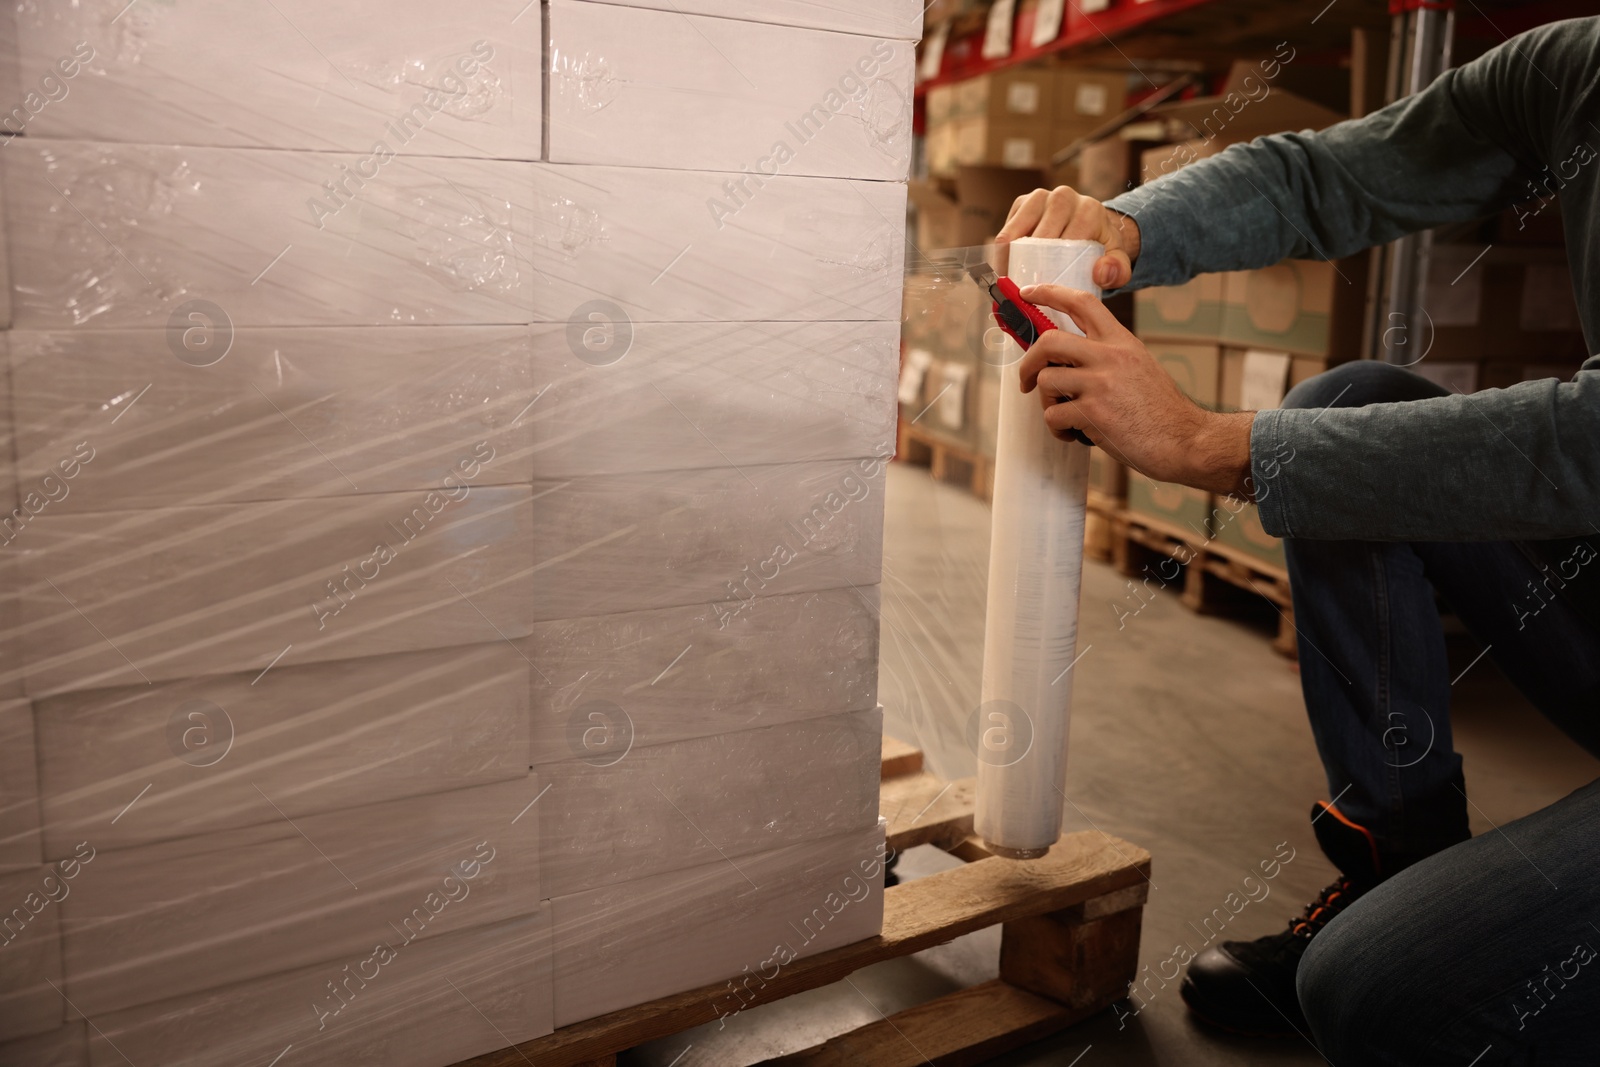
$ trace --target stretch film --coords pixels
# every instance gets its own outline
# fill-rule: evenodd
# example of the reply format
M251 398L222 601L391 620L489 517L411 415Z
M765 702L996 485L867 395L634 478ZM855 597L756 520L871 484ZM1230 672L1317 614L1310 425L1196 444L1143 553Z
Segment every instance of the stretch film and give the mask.
M1020 347L1007 339L1000 394L983 678L974 739L979 762L975 829L989 849L1017 860L1042 856L1060 835L1071 698L1071 668L1075 660L1089 455L1086 445L1058 441L1044 424L1037 394L1019 391ZM1009 276L1020 286L1047 282L1098 293L1091 280L1091 267L1104 250L1095 242L1025 238L1011 243ZM1059 328L1082 334L1066 315L1044 309Z

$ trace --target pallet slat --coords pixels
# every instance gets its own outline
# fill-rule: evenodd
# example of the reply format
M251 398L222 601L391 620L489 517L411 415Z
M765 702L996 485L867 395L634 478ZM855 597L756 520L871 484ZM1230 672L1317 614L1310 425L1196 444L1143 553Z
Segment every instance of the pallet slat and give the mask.
M882 752L880 770L880 777L884 780L905 775L915 774L923 770L923 752L914 746L885 735L882 740Z
M1092 1012L1071 1009L997 979L964 989L859 1028L804 1051L762 1062L758 1067L916 1067L925 1063L941 1067L971 1067L1064 1029Z
M880 814L889 820L888 846L897 852L923 844L934 844L948 849L973 833L976 782L972 777L947 783L929 773L919 773L885 781L880 790Z
M769 982L749 990L745 1008L832 983L864 967L949 942L962 935L999 924L1060 911L1148 883L1150 855L1138 846L1090 830L1063 836L1044 859L1026 862L987 858L885 890L884 930L879 936L792 963ZM666 997L565 1027L550 1035L463 1062L462 1067L518 1067L532 1061L542 1067L564 1067L591 1062L622 1049L714 1021L727 1012L729 995L726 981Z

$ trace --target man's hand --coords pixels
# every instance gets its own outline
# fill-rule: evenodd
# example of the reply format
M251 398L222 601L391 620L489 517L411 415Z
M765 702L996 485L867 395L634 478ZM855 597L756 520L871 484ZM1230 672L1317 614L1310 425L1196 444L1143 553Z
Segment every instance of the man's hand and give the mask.
M1137 339L1093 295L1053 284L1022 288L1021 297L1037 305L1066 313L1086 336L1063 330L1048 330L1029 348L1020 365L1022 391L1039 390L1046 423L1057 437L1066 440L1068 429L1082 430L1111 456L1150 477L1250 499L1250 432L1253 412L1224 414L1207 411L1188 398Z
M1006 223L996 239L1002 274L1005 266L1006 244L1019 237L1060 238L1095 240L1105 246L1106 254L1093 266L1094 283L1107 291L1127 285L1140 252L1140 230L1134 218L1105 208L1101 203L1066 186L1052 190L1038 189L1017 199L1012 206Z

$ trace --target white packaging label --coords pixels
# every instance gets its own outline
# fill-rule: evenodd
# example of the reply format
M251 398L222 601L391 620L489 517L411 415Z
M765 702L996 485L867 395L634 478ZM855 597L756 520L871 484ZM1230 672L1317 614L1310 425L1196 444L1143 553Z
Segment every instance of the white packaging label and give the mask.
M1015 0L995 0L989 11L984 39L981 49L981 57L987 59L999 59L1010 55L1012 50L1012 28L1014 20Z
M938 399L939 420L945 427L955 430L963 429L965 423L966 401L966 393L970 367L964 364L948 361L943 364L942 373L946 387Z
M926 373L933 360L932 354L925 349L910 349L902 365L897 394L898 401L903 404L910 405L917 403L920 398Z
M1028 168L1036 165L1035 141L1031 138L1014 137L1005 139L1002 144L1001 155L1001 165L1010 168Z
M1081 12L1086 14L1100 12L1108 9L1111 5L1111 0L1080 0L1078 7Z
M949 22L942 22L929 33L923 43L923 49L916 76L921 80L927 80L937 77L942 63L943 54L948 37L950 26Z
M1288 354L1261 350L1248 350L1244 356L1240 403L1241 410L1255 411L1280 408L1285 393L1291 358Z
M1108 96L1105 86L1093 83L1086 83L1077 87L1074 100L1075 110L1080 114L1097 116L1105 114L1108 104Z
M1035 17L1030 43L1035 47L1041 47L1055 39L1061 32L1065 0L1041 0L1035 10ZM1109 0L1101 0L1101 7L1092 8L1099 11ZM1089 3L1083 3L1082 8L1090 11Z
M1012 113L1033 115L1038 113L1041 93L1037 82L1013 82L1007 88L1006 109Z

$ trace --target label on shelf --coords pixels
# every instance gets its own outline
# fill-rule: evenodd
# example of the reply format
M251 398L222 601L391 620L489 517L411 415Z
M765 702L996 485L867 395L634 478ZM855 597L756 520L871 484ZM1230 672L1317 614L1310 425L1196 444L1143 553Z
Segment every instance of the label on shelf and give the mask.
M917 73L919 80L929 80L938 76L950 28L949 22L942 22L929 33L923 43L923 49Z
M989 11L985 35L981 50L981 56L985 59L999 59L1010 55L1012 50L1012 31L1015 9L1015 0L995 0Z
M1034 20L1030 43L1034 47L1042 47L1055 39L1060 33L1062 26L1065 0L1041 0L1035 10ZM1084 10L1090 10L1093 0L1088 0L1081 5ZM1101 0L1101 6L1092 9L1101 10L1109 0Z

